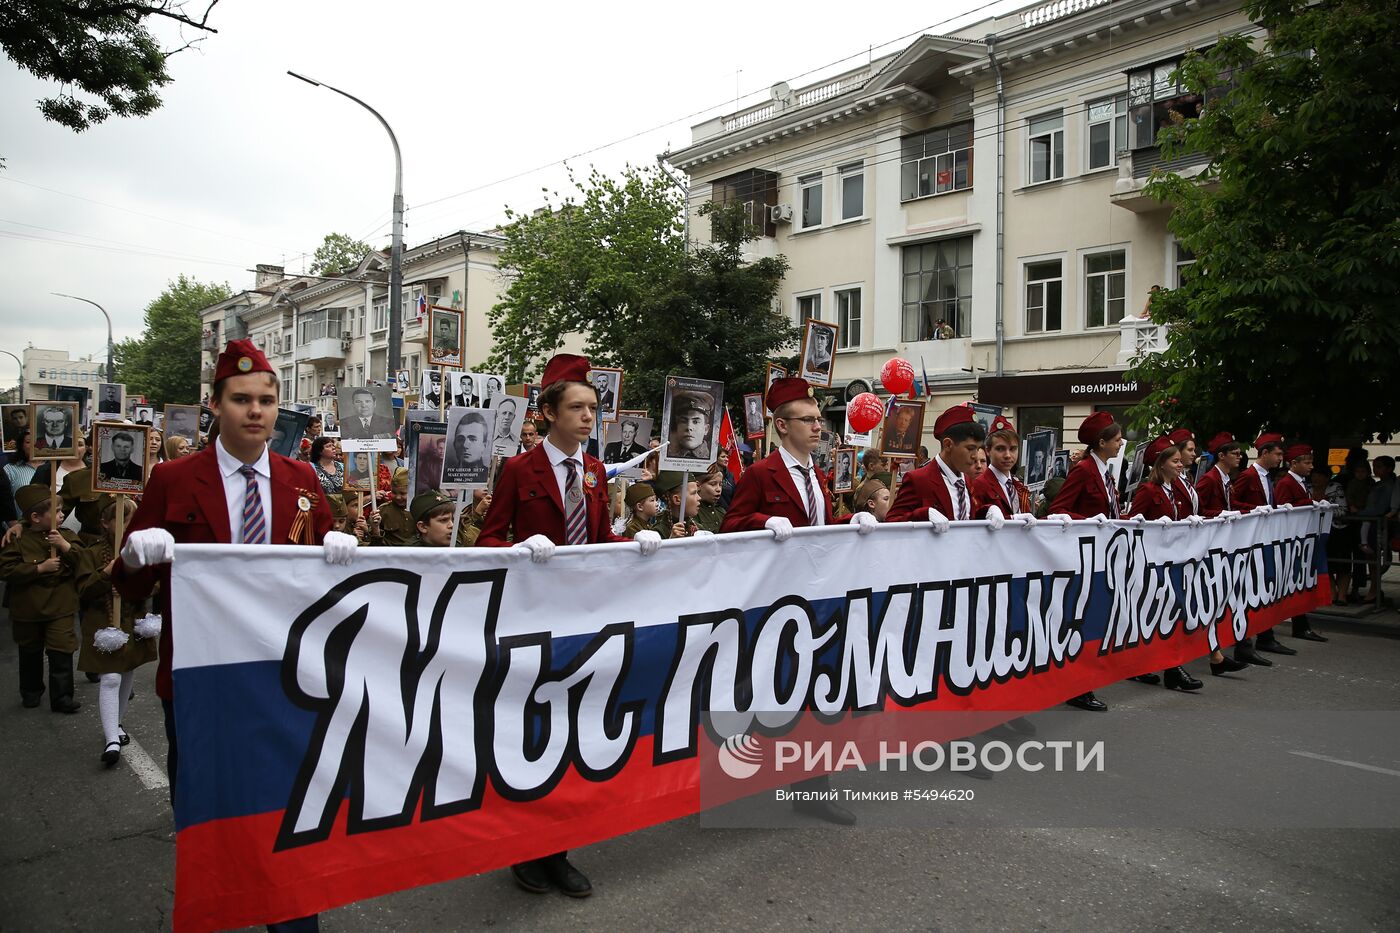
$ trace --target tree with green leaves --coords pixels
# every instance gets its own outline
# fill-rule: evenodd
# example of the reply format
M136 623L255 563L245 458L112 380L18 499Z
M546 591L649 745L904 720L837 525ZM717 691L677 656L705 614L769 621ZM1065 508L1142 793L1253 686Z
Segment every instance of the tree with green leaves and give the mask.
M572 336L581 337L584 351L597 364L625 369L624 406L659 411L665 375L693 375L725 381L731 401L762 386L764 364L775 351L795 343L798 331L774 307L775 294L788 265L782 256L744 263L741 246L757 234L747 226L741 205L705 209L712 221L713 243L687 254L683 219L686 196L657 168L630 168L614 179L595 171L567 197L548 196L545 208L530 214L510 213L499 264L508 286L502 299L489 313L495 348L486 366L506 373L511 381L525 381Z
M168 58L202 41L198 37L175 48L165 49L149 29L149 23L164 20L205 33L217 32L207 21L218 0L210 0L199 18L187 12L184 0L0 0L0 47L16 65L38 77L59 83L59 93L37 101L44 118L80 132L113 116L146 116L161 106L159 90L172 81L167 69Z
M1184 85L1207 102L1200 115L1180 120L1160 137L1165 158L1200 152L1210 158L1200 177L1155 172L1146 190L1174 208L1168 227L1197 258L1182 287L1156 294L1151 306L1152 319L1170 325L1167 350L1136 363L1130 375L1151 385L1150 395L1129 414L1140 425L1187 423L1207 432L1223 428L1245 435L1266 424L1315 443L1333 439L1335 446L1400 430L1400 219L1400 148L1396 104L1400 97L1400 21L1394 4L1367 0L1247 0L1245 9L1268 33L1267 40L1228 35L1204 53L1189 55L1179 68Z
M337 276L355 268L365 255L373 251L369 245L346 234L332 232L325 236L322 243L313 254L312 262L308 270L310 274L321 276Z
M115 348L115 363L119 381L126 384L128 394L144 394L153 405L190 404L199 401L201 384L199 348L202 330L201 310L229 297L231 292L227 284L208 284L180 275L145 309L145 332L139 337L120 341Z

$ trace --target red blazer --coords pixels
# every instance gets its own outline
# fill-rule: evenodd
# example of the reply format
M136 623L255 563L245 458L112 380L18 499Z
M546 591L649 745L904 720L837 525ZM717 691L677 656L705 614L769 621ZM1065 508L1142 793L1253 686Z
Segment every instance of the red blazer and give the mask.
M1174 492L1178 499L1183 517L1194 514L1199 514L1199 499L1193 488L1181 475L1173 482Z
M885 518L885 522L914 521L926 521L928 509L935 508L943 515L951 520L955 518L956 511L936 456L926 464L910 472L900 484L898 492ZM972 494L971 485L964 474L963 481L969 485L969 506L970 514L976 515L976 497Z
M1297 506L1313 505L1313 501L1307 489L1296 480L1291 472L1286 472L1276 482L1274 486L1274 495L1275 503L1279 505L1286 504Z
M1087 453L1070 471L1059 491L1050 505L1047 514L1066 514L1075 519L1089 518L1099 515L1112 516L1111 502L1096 460ZM1116 487L1112 494L1116 503L1117 493Z
M159 463L153 469L137 509L125 531L128 536L135 531L157 527L166 529L177 543L232 543L226 495L213 444L185 458ZM314 543L319 544L334 522L322 488L310 465L268 451L272 493L270 543L288 544L290 527L298 513L297 501L303 496L313 500L311 525ZM118 559L112 573L113 585L125 600L143 600L150 595L156 583L161 583L159 606L164 621L160 637L157 692L161 698L171 699L172 620L168 564L129 572Z
M973 501L973 518L984 519L989 508L994 505L1001 509L1005 517L1018 513L1029 513L1031 509L1029 490L1021 481L1013 477L1012 482L1017 494L1017 503L1008 503L1005 488L991 468L989 467L971 481L970 488Z
M1232 484L1231 499L1233 507L1240 512L1245 513L1265 505L1272 505L1256 469L1252 465L1240 471L1240 475L1234 479Z
M809 523L803 500L779 450L774 450L771 454L744 470L737 483L730 504L720 528L721 533L764 529L768 519L777 516L787 518L794 527L807 527ZM824 505L824 524L830 525L836 524L825 475L816 466L813 481L822 494Z
M542 441L529 451L506 459L476 542L477 546L503 547L522 542L533 535L543 534L557 545L565 544L565 513L556 476ZM605 465L585 452L582 456L584 467L583 485L588 519L587 523L588 543L622 542L630 540L613 534L611 528L611 509ZM590 475L596 480L590 487L588 481Z
M1169 497L1164 487L1158 483L1143 481L1135 490L1128 513L1129 517L1141 514L1148 520L1155 520L1164 516L1168 517L1175 521L1185 518L1190 513L1190 504L1181 490L1174 490L1174 498Z
M1233 489L1230 498L1227 502L1224 480L1219 469L1213 466L1195 485L1199 501L1199 514L1207 518L1217 517L1221 512L1235 507L1233 500Z

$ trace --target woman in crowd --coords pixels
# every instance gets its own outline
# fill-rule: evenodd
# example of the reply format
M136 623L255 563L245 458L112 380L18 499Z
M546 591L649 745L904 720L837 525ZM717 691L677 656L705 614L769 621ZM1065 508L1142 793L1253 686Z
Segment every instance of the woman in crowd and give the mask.
M343 491L344 468L340 458L340 449L336 437L319 436L312 444L311 463L325 493L329 496L338 495Z
M181 436L173 436L165 441L164 448L164 459L168 461L182 458L189 455L192 451L188 439Z

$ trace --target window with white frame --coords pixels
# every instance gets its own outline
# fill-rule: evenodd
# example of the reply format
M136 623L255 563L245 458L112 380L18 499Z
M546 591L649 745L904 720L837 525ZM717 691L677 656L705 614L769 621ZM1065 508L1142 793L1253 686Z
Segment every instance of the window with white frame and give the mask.
M1123 319L1126 308L1126 258L1124 250L1117 250L1085 256L1085 275L1086 327L1099 327L1116 325Z
M1127 149L1127 95L1119 95L1115 97L1089 102L1086 110L1088 169L1093 170L1116 166L1118 152Z
M816 227L822 225L823 209L823 188L821 172L799 178L800 196L800 225L802 229Z
M965 236L903 247L902 339L907 342L947 338L950 330L953 337L970 336L972 288L972 236Z
M901 202L943 193L970 188L973 180L972 122L965 122L904 137L901 144Z
M864 216L864 162L858 162L839 167L840 191L840 200L839 215L841 220L851 220Z
M854 349L860 347L861 337L861 288L836 289L833 294L836 308L837 322L840 328L837 349Z
M1063 112L1057 111L1031 118L1028 122L1029 130L1029 181L1033 184L1058 179L1064 177L1064 127Z
M1128 78L1128 105L1131 109L1132 121L1132 135L1131 144L1134 149L1156 146L1158 134L1165 126L1199 116L1207 97L1190 92L1179 79L1177 71L1182 59L1177 58L1161 62L1130 72ZM1222 82L1227 85L1230 79L1228 75L1221 75Z
M808 319L821 319L821 293L807 295L797 297L798 319L798 326L803 326Z
M389 307L387 299L375 303L373 307L373 332L381 332L387 330L389 317Z
M292 366L287 366L281 368L280 375L280 384L284 387L290 387L292 384Z
M415 353L408 356L408 365L407 367L410 371L410 385L420 385L420 354Z
M1189 271L1195 264L1197 259L1192 252L1179 242L1174 242L1173 271L1173 288L1181 288Z
M1058 331L1063 327L1063 261L1058 259L1025 263L1025 289L1026 333L1040 333Z

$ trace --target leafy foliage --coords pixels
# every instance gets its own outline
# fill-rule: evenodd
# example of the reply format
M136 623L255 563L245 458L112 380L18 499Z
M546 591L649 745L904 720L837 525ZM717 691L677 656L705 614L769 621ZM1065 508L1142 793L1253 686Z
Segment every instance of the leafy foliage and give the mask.
M308 271L313 275L336 276L356 267L365 255L373 251L369 245L346 234L332 232L325 236L321 245L316 249Z
M145 394L153 405L194 403L200 399L200 355L197 351L201 336L201 310L230 296L231 292L227 284L206 284L182 275L146 307L145 314L145 331L142 336L121 341L115 346L115 363L119 381L126 383L128 394Z

